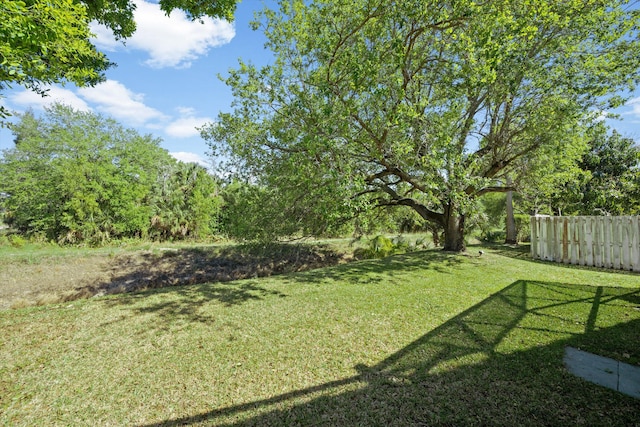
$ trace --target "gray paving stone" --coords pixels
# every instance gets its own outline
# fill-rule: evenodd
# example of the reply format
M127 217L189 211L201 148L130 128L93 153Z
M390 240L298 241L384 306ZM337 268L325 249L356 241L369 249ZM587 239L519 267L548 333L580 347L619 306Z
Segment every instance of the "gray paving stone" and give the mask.
M593 383L612 389L633 397L640 399L640 367L621 362L608 358L589 353L572 347L566 347L563 362L568 371L575 375Z
M577 349L570 347L565 347L564 364L568 371L575 375L593 383L616 390L618 389L618 362L612 359L596 355Z
M620 392L636 398L640 398L640 367L635 366L620 362L619 365L619 374L618 389Z

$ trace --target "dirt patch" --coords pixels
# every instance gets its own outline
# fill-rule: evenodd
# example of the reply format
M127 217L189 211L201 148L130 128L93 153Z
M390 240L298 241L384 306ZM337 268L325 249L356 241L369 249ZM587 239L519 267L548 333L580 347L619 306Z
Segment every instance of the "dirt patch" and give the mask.
M117 293L130 292L162 287L228 281L308 270L337 264L348 260L345 255L325 247L299 245L270 245L266 246L244 246L224 248L195 248L177 249L169 248L152 251L141 251L112 256L104 255L96 256L51 258L40 260L37 265L22 263L5 264L0 269L0 309L52 303Z

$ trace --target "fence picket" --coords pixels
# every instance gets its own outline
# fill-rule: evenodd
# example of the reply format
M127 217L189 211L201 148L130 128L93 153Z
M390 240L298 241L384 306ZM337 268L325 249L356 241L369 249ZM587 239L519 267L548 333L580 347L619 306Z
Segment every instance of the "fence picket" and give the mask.
M531 220L531 252L532 258L558 262L626 270L640 271L640 216L612 217L565 217L533 216Z
M622 263L621 268L625 270L629 270L631 266L630 263L630 243L631 245L630 236L631 231L630 229L630 225L627 217L622 217L622 251L621 259Z
M601 222L598 217L593 217L595 218L591 218L592 226L592 235L593 241L592 245L593 251L593 265L597 267L602 267L602 253L601 249L602 241L600 228Z
M593 246L593 220L589 217L584 217L585 231L584 243L585 247L585 265L592 266L594 265Z
M585 231L584 233L585 225L584 217L580 216L577 218L578 226L578 230L576 244L578 247L578 264L585 265L584 261L585 259L585 238L584 240Z
M561 242L562 258L562 263L569 263L569 222L567 218L564 218L562 222L562 238Z
M530 223L531 224L530 228L531 236L530 235L531 242L538 242L539 240L538 234L539 222L535 216L531 216ZM533 259L540 259L539 254L538 245L531 243L530 249L531 255Z
M612 268L612 261L611 257L612 249L612 241L611 237L612 229L612 217L603 217L603 240L604 262L604 268Z
M632 270L636 271L640 271L640 217L636 216L632 218L632 228L633 232L632 247L633 252L632 257Z
M578 264L578 249L577 240L578 242L577 233L577 225L575 217L570 217L570 234L569 239L571 247L571 253L570 264Z
M613 256L613 269L620 269L622 264L621 261L621 252L622 247L621 232L621 221L617 220L613 222L612 232L613 250L612 258Z

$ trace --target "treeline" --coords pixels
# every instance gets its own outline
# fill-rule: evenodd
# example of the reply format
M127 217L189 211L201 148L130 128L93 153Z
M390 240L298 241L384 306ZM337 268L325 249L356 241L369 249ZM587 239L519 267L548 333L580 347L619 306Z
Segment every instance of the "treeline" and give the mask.
M144 239L163 240L200 239L222 236L238 240L267 241L286 236L339 236L384 233L429 232L437 247L443 239L443 228L398 205L380 209L360 203L351 207L335 195L331 187L318 185L312 196L334 201L335 206L315 204L296 199L263 183L235 180L224 182L199 165L179 162L160 146L160 140L123 127L114 120L88 112L80 112L63 105L54 105L37 118L32 112L23 113L11 128L15 136L15 147L4 151L0 163L0 211L4 223L23 236L41 241L52 241L62 244L101 244L120 239ZM640 151L632 139L623 137L598 123L586 133L580 152L567 162L547 162L544 168L537 167L524 179L519 180L513 200L519 239L526 241L530 214L611 215L640 214ZM504 193L490 193L479 199L469 209L466 231L485 240L504 241L506 202Z
M15 136L15 147L4 151L0 164L0 190L3 221L19 233L31 238L62 243L84 243L98 244L115 239L132 238L168 239L201 238L217 231L221 199L218 182L202 166L178 162L164 149L160 147L160 141L148 135L141 136L134 130L124 128L115 121L93 113L76 111L65 105L53 105L40 118L29 112L23 114L11 128Z
M238 240L265 241L291 235L338 236L393 230L404 220L388 212L364 212L357 218L343 216L331 218L326 211L282 197L261 185L238 180L224 182L199 164L179 162L160 146L161 140L124 127L114 120L94 113L78 111L61 104L55 104L39 116L26 111L10 127L14 135L14 147L3 151L0 161L0 210L2 222L11 227L12 232L35 241L55 242L59 244L82 244L99 245L122 239L178 240L187 239L207 239L217 235ZM315 219L302 224L295 219L301 216Z

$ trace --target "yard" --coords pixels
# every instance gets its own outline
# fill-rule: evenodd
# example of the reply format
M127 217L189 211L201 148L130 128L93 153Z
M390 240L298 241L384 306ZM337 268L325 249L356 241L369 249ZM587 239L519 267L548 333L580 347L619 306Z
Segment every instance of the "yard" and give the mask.
M0 425L171 425L261 426L304 425L351 426L510 425L625 426L640 425L640 401L584 381L566 372L561 361L566 345L640 366L640 275L532 262L518 249L495 247L456 255L434 250L343 264L302 272L228 282L215 281L0 311Z

